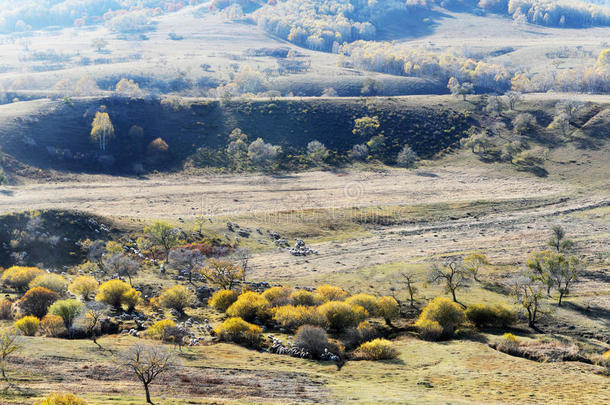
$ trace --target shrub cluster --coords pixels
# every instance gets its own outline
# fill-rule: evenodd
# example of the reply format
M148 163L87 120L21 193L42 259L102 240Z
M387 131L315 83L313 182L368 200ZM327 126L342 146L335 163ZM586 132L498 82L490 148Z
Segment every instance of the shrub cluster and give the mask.
M213 296L209 299L208 304L215 309L221 312L226 312L229 307L238 299L238 295L235 291L229 290L221 290L213 294Z
M243 320L252 321L256 319L263 320L268 319L271 314L269 308L269 302L260 294L250 291L241 294L235 302L228 308L226 312L229 316L242 318Z
M3 272L1 279L4 284L14 288L20 291L25 291L32 280L41 275L46 274L44 271L38 268L34 267L12 266Z
M166 332L166 329L176 327L176 323L172 320L168 319L164 319L156 322L153 325L146 329L145 334L148 337L154 339L162 339Z
M46 336L51 337L58 337L65 336L68 332L66 328L62 316L48 314L41 320L40 325L41 332Z
M329 328L339 331L351 326L355 326L369 316L369 314L362 306L356 305L351 305L345 302L339 301L328 301L320 306L318 309L319 313L325 317Z
M431 325L427 323L421 323L418 325L419 322L424 320L436 322L442 327L442 334L446 337L451 337L457 328L465 322L466 318L463 310L459 305L444 297L437 297L428 304L421 313L416 326L420 327L423 326L430 327Z
M58 293L44 287L34 287L27 291L24 295L18 302L19 310L25 315L32 315L38 318L43 318L47 313L48 307L60 298Z
M100 285L96 300L100 301L113 307L118 310L122 309L123 304L129 310L133 309L139 300L141 294L128 284L118 279L112 279Z
M480 304L476 304L468 307L465 311L465 317L477 327L506 327L516 322L516 315L508 309L500 305L491 306Z
M163 291L159 297L159 301L162 306L169 309L173 309L181 313L183 312L185 308L191 305L194 301L194 296L192 292L186 287L182 285L176 285Z
M238 317L233 317L226 320L218 327L214 331L220 340L242 344L252 347L256 347L260 343L262 335L262 328L256 325L249 323Z
M299 305L295 306L291 305L285 305L275 309L273 319L281 326L288 329L293 330L305 324L311 325L324 326L326 325L326 318L318 311L316 307Z
M385 339L378 338L364 343L358 347L354 353L355 357L364 360L389 360L397 358L400 353L393 347L391 342Z
M44 399L39 401L34 402L34 405L87 405L86 401L70 393L52 393Z
M40 321L37 317L33 316L25 316L15 322L15 328L25 336L34 336L38 330Z

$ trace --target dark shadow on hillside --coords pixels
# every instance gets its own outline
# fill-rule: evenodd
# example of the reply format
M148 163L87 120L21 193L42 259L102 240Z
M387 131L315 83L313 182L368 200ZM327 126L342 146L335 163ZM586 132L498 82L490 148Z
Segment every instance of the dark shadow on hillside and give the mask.
M0 194L7 196L13 196L14 194L15 193L11 190L0 190Z
M603 323L607 326L610 326L610 318L607 310L603 308L596 306L587 305L579 304L573 302L567 301L562 302L562 307L572 310L589 319L592 319Z
M434 10L405 10L403 11L390 13L374 22L377 29L377 40L394 40L414 38L433 34L435 29L439 24L437 21L444 18L455 18L450 15Z

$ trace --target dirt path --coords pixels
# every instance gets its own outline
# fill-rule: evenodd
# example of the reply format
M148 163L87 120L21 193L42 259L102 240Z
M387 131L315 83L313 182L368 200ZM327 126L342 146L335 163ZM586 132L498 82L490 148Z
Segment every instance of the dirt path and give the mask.
M430 222L394 227L385 227L374 230L371 237L357 238L345 241L316 244L315 248L320 254L305 257L294 257L284 250L277 250L261 254L254 258L252 276L256 278L294 280L301 276L357 269L370 266L399 262L429 262L431 257L450 254L460 254L476 250L485 252L494 264L514 264L522 261L530 251L542 248L552 224L561 224L579 244L588 257L605 252L610 242L610 225L607 221L581 217L572 214L586 210L610 206L610 197L588 197L586 198L562 199L557 202L535 208L497 212L478 218L468 218L442 222Z

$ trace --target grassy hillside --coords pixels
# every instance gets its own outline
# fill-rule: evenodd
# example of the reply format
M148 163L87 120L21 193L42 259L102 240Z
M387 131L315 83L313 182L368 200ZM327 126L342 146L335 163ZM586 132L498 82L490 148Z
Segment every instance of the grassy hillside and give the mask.
M9 105L0 108L0 112L3 116L0 128L0 142L3 152L24 163L36 167L75 170L117 172L132 172L134 163L142 162L147 169L178 168L201 147L220 149L226 148L229 132L240 127L248 136L250 142L259 137L268 142L282 146L286 155L303 153L308 142L317 139L333 151L344 153L355 144L369 141L353 134L354 120L366 116L377 116L380 123L379 133L385 136L390 147L397 151L407 142L421 157L428 157L458 142L474 121L456 104L421 103L399 99L303 99L214 101L192 100L183 105L167 106L156 100L133 100L121 98L63 100L61 101L39 101ZM116 138L110 143L106 154L97 150L97 145L89 139L89 134L95 111L107 111L114 126ZM159 136L167 143L170 151L159 159L151 158L146 146ZM130 138L129 131L134 124L144 129L144 137L136 139Z

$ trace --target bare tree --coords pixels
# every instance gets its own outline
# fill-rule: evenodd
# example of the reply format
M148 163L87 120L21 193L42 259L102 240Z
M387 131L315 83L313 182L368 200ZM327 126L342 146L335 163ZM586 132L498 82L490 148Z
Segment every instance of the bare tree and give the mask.
M512 91L510 91L505 94L507 101L510 110L514 110L516 105L522 98L522 96L520 92Z
M102 262L103 255L106 251L105 247L107 242L100 240L96 240L88 247L87 258L90 262L98 264L99 269L103 271Z
M428 277L429 282L443 285L446 293L451 293L453 301L463 306L465 306L457 300L456 295L457 290L468 287L468 282L471 274L466 270L462 264L455 261L450 261L445 264L441 265L437 263L433 264Z
M234 260L238 263L242 270L242 280L246 280L248 269L249 262L252 257L251 251L247 248L239 248L234 251L232 256Z
M201 272L210 283L218 286L223 289L230 290L238 282L244 280L244 274L243 270L230 261L210 259L207 266L202 269Z
M417 287L415 285L414 287L415 280L415 276L411 273L401 273L407 285L407 291L409 295L410 301L410 305L413 309L414 305L414 295L417 291Z
M132 370L144 386L147 403L152 404L149 387L156 377L168 371L174 367L174 363L172 354L161 346L148 346L136 344L125 352L123 352L117 360L122 366Z
M170 251L168 258L168 263L179 271L187 273L189 283L194 285L192 278L193 273L198 269L201 268L206 258L206 256L197 249L177 248Z
M481 282L478 278L478 272L482 266L490 264L486 256L480 253L474 253L465 257L463 264L466 270L470 272L476 282Z
M88 308L85 314L85 320L86 332L91 338L94 344L95 344L100 348L98 349L103 349L101 345L97 341L97 333L100 326L101 320L105 317L106 311L106 305L101 302L97 301L93 301L86 304Z
M541 302L544 293L542 284L529 275L524 273L518 276L513 280L511 293L515 299L516 303L526 310L528 317L528 326L534 328L540 310Z
M132 281L132 276L136 274L140 267L140 263L136 260L132 259L126 255L122 253L113 253L115 254L105 255L103 262L104 268L111 273L116 273L120 276L127 276L129 281L129 285L133 286Z
M11 334L7 331L0 333L0 370L3 378L8 384L10 388L12 385L6 373L7 369L6 359L14 353L22 348L22 344L21 344L17 335Z

